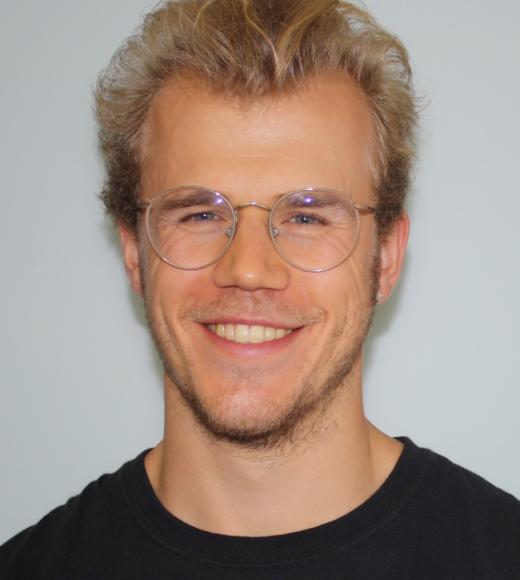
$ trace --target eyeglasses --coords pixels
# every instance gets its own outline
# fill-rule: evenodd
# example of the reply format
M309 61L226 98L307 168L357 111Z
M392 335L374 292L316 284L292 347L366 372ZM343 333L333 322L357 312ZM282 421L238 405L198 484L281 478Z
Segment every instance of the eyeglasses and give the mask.
M346 260L352 253L358 241L360 229L360 214L374 213L377 208L364 204L355 203L333 189L311 187L286 193L279 198L271 208L254 201L234 207L223 194L206 188L195 186L179 186L161 192L151 199L138 202L139 209L146 209L145 220L147 235L152 246L160 258L172 266L185 270L198 270L214 264L226 253L234 239L238 223L238 211L252 206L268 212L268 232L278 254L292 266L308 272L321 272L334 268Z

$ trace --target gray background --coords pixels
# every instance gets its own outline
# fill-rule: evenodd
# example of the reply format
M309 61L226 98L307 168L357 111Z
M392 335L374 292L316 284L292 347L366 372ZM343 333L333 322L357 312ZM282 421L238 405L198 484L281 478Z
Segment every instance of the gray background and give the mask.
M1 93L1 309L0 358L1 366L0 439L2 462L0 482L0 542L42 516L103 472L110 471L160 439L162 431L162 394L158 366L136 301L130 296L115 239L95 195L100 186L101 172L96 153L91 93L98 71L106 64L112 52L154 2L142 0L21 0L3 3L0 25ZM520 9L517 1L449 0L369 0L365 5L408 44L417 74L417 88L429 104L423 115L420 161L409 208L413 222L407 265L400 289L378 315L367 358L366 403L368 417L391 435L407 434L419 444L433 448L520 497L518 344L520 279L518 218L520 207L517 184L520 86L519 75L520 36L517 32Z

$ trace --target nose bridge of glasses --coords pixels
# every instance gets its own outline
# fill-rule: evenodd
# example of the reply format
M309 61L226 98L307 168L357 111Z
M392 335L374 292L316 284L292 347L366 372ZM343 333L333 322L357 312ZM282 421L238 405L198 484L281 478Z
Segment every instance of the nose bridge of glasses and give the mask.
M237 218L238 218L238 210L244 209L250 207L254 207L270 212L271 208L265 205L255 201L252 201L245 204L242 204L234 207L234 211Z
M265 205L255 201L252 201L245 204L242 204L234 207L233 209L235 217L235 229L238 225L239 219L239 213L238 215L239 210L247 209L251 207L260 209L266 211L270 214L271 208Z

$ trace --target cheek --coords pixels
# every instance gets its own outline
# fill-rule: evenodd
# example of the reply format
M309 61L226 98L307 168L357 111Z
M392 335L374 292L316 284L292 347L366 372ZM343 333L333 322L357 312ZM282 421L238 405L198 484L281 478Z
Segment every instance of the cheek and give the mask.
M361 231L357 246L354 252L347 261L347 265L350 269L350 276L352 284L352 290L355 295L367 304L367 306L372 306L372 293L375 280L374 275L377 269L376 266L379 260L378 251L377 233L374 219L368 216L361 218Z
M327 322L333 335L337 338L345 334L349 335L357 330L362 323L371 315L373 308L373 262L372 249L368 248L363 252L356 251L345 263L333 270L318 275L323 276L319 281L319 289L315 288L316 295L327 312Z
M322 282L323 288L322 296L327 296L327 301L334 310L349 310L358 307L367 302L367 292L369 288L370 276L371 269L369 261L357 254L353 254L346 262L336 269L329 272L329 276L325 277Z
M359 304L365 302L369 299L368 292L370 288L370 280L372 269L372 256L364 256L356 255L351 257L349 280L349 288L352 300Z
M149 316L156 325L160 324L162 328L166 327L168 334L174 333L176 327L182 320L182 313L195 298L202 288L206 286L193 272L186 272L176 269L153 255L147 255L147 261L143 273L145 281L145 302Z
M154 323L159 326L161 333L167 336L184 350L193 348L194 332L196 325L194 321L201 310L206 311L210 305L218 303L224 292L214 286L211 268L191 271L177 269L160 260L151 260L147 275L147 290L146 297L149 316ZM228 295L231 289L227 289L224 294Z

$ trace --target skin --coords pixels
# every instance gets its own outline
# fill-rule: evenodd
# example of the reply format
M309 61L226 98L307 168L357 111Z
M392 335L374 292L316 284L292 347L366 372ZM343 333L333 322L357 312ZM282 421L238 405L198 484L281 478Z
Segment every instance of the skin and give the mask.
M126 269L133 289L144 298L152 331L165 365L165 430L163 439L144 461L153 488L166 509L189 524L208 531L232 535L265 536L304 530L344 515L370 497L388 476L402 451L402 444L373 427L364 415L362 396L362 345L372 316L374 282L387 299L398 280L410 226L404 213L384 241L378 240L373 216L362 216L360 238L353 254L342 265L323 273L307 273L291 267L276 252L268 236L265 212L253 207L241 211L237 235L230 249L216 264L198 271L181 271L161 261L149 246L142 225L137 233L119 227ZM162 190L181 184L206 186L224 192L235 206L254 200L271 207L277 194L311 185L336 189L360 203L375 204L370 158L374 137L370 113L362 93L348 80L329 75L284 96L268 97L248 103L210 92L193 83L169 81L154 98L147 120L142 143L142 198L150 198ZM299 329L286 339L267 345L238 345L214 338L203 323L245 323ZM307 405L291 429L270 437L259 436L279 428L303 400ZM203 426L186 400L195 398L211 422L213 433ZM375 281L375 259L380 259Z

